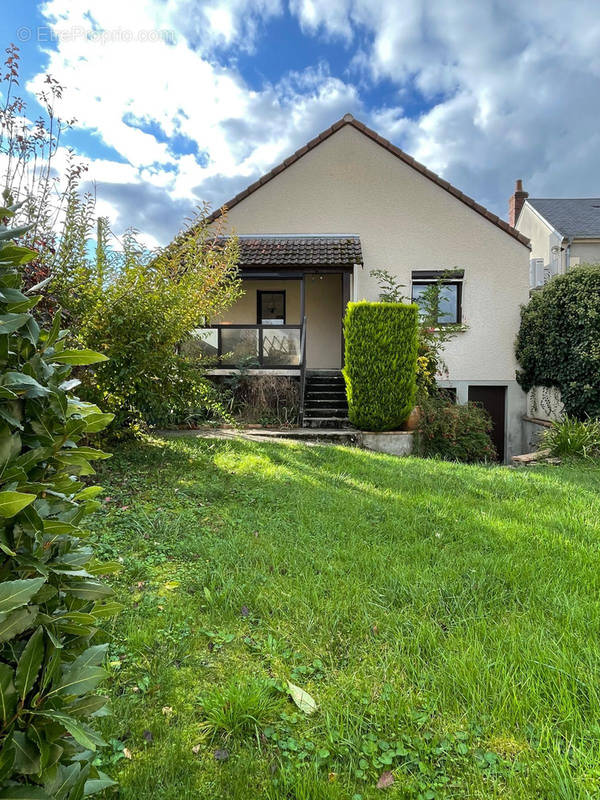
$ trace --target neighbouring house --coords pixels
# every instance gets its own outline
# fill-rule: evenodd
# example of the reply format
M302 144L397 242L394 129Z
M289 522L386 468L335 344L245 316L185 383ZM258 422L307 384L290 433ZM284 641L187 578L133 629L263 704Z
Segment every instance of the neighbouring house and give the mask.
M600 263L600 198L529 198L528 193L523 190L522 181L518 179L515 191L509 201L509 222L531 241L530 270L530 287L535 288L544 285L552 276L564 273L574 266L587 263Z
M369 271L383 268L397 277L416 302L425 285L452 270L445 292L444 317L439 323L455 322L465 327L447 346L446 357L449 372L440 383L454 392L458 402L481 401L493 415L495 445L504 460L522 451L522 415L526 413L526 398L515 379L514 341L519 325L519 307L529 299L529 243L526 236L348 114L227 203L229 228L240 237L240 267L245 295L219 320L201 333L208 351L221 358L216 374L235 370L240 361L260 371L297 376L305 390L304 425L336 424L343 392L340 371L343 361L342 320L349 300L379 300L379 286ZM217 209L208 220L214 224L222 213Z

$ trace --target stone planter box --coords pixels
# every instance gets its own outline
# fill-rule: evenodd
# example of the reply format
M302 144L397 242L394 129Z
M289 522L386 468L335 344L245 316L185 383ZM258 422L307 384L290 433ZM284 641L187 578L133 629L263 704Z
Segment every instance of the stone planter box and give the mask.
M399 456L406 456L412 453L414 441L414 435L413 431L398 431L376 432L368 432L364 431L360 433L362 447L369 450Z

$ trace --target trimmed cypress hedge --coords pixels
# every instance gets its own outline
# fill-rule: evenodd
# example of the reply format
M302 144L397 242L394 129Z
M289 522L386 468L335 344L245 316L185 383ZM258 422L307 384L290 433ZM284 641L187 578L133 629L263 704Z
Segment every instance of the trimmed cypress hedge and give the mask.
M350 420L358 429L378 431L397 429L404 423L413 408L416 388L416 367L418 336L418 309L416 305L363 301L349 304L344 321L345 351L345 366L343 372L346 384Z

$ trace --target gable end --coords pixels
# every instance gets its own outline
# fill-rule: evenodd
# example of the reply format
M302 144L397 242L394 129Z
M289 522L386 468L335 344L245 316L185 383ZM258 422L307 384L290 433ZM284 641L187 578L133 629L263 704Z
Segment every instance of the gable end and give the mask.
M271 180L346 125L350 125L369 138L466 205L524 245L529 248L530 240L509 224L419 162L373 130L354 118L351 114L347 114L295 152L256 181L251 184L206 218L206 223L212 223L222 215L224 209L231 209L262 186Z

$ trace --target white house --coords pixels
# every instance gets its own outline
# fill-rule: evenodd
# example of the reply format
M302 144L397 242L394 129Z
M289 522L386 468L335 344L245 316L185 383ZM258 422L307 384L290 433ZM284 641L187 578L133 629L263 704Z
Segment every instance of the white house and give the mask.
M529 296L529 243L527 237L348 114L227 203L230 230L240 236L241 270L246 295L206 334L216 353L235 353L221 368L235 368L235 355L255 357L261 368L302 376L343 367L342 319L348 300L379 300L379 288L370 270L384 269L394 274L416 300L425 285L448 270L454 270L446 291L446 322L458 322L465 327L448 345L445 358L450 372L441 383L454 390L459 404L470 399L482 402L494 417L496 446L504 459L522 451L522 415L526 413L526 398L515 379L514 343L519 324L519 307ZM219 209L209 218L212 224L222 214Z
M544 284L554 275L564 273L574 266L589 263L600 263L600 198L529 198L519 179L514 193L509 202L509 221L531 242L530 285L532 289Z

